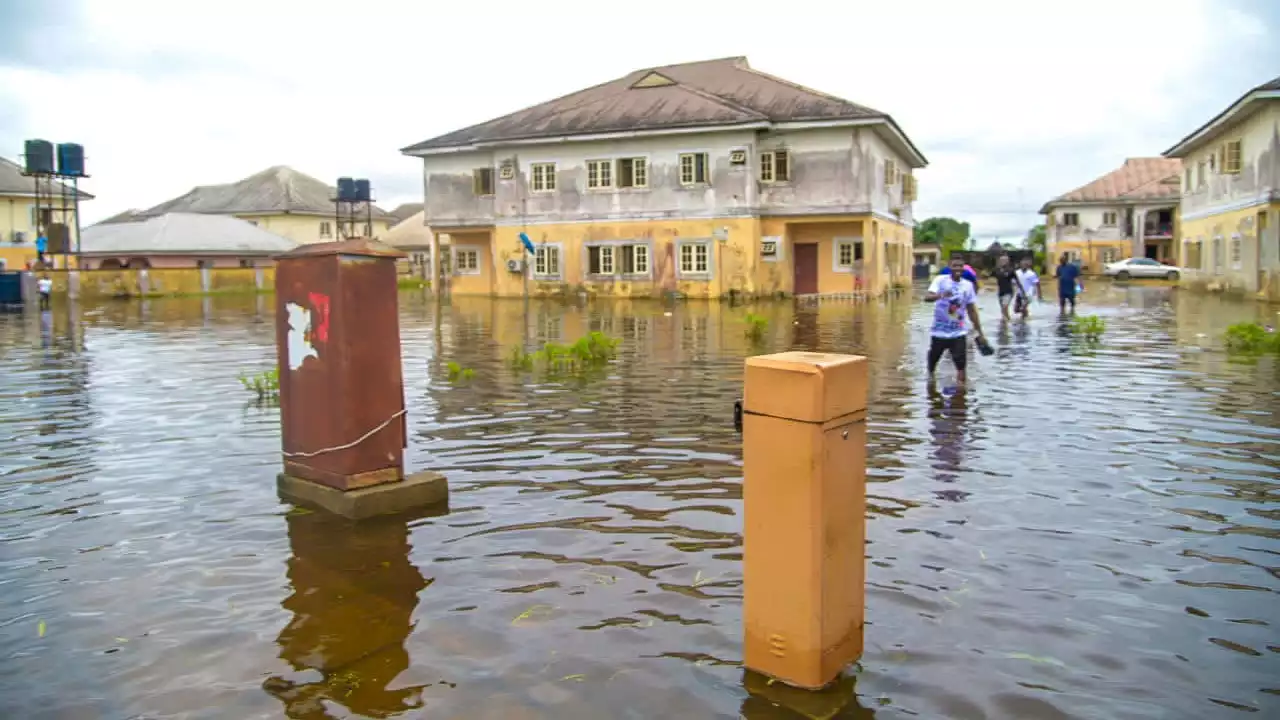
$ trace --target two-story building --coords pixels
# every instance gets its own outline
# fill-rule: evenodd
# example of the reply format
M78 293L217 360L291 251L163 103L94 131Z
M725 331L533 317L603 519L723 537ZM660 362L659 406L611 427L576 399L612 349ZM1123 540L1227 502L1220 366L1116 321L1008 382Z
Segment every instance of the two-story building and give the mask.
M318 179L285 166L275 166L233 183L195 187L183 195L131 216L133 221L174 213L231 215L300 244L335 241L342 239L335 218L335 188ZM375 238L384 236L394 219L387 213L374 205L368 219L362 212L349 234Z
M452 293L515 296L580 291L607 295L717 297L729 294L876 294L911 279L912 203L918 191L913 171L925 166L926 159L889 115L751 69L743 56L646 69L551 101L404 148L402 153L423 158L426 225L451 242ZM535 250L529 254L520 236L527 237Z
M1241 98L1164 153L1166 157L1180 159L1184 165L1180 213L1182 244L1180 264L1189 269L1190 283L1211 283L1280 301L1280 77L1246 92Z
M1177 207L1180 196L1180 161L1172 158L1127 158L1122 166L1084 185L1048 201L1039 211L1046 217L1046 252L1049 266L1053 267L1064 251L1087 272L1101 272L1103 265L1130 257L1144 257L1173 263L1177 256Z
M67 223L71 244L75 242L74 216L61 210L64 203L60 186L55 186L59 195L52 202L56 207L48 208L49 200L42 201L38 211L35 180L23 174L23 166L0 156L0 269L18 270L37 259L37 241L40 228L47 228L56 223ZM92 195L79 190L79 198L81 202L92 199ZM67 207L74 207L74 202L67 197ZM52 261L61 266L59 258L53 256Z

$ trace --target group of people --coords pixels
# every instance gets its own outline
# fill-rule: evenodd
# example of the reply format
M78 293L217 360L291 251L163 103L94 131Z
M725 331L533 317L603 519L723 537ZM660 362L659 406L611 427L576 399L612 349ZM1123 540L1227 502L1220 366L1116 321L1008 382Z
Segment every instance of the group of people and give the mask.
M969 324L975 332L975 343L986 355L990 347L985 338L976 306L978 281L977 272L960 258L953 258L948 268L932 280L924 301L934 303L934 315L930 333L931 341L927 356L928 375L932 383L939 362L944 354L949 355L956 369L959 384L965 383L967 365ZM1011 310L1025 320L1029 317L1032 296L1043 303L1043 294L1039 277L1032 267L1031 258L1024 258L1016 270L1012 266L1008 255L1000 255L993 275L997 285L997 294L1003 319L1011 319ZM1062 313L1067 313L1067 305L1074 313L1077 293L1081 290L1079 282L1080 270L1064 252L1057 269L1059 306Z

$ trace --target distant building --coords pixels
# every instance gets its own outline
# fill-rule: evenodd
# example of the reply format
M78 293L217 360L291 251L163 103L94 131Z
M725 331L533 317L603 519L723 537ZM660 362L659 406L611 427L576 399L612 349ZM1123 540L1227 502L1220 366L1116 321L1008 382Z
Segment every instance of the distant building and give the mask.
M243 220L229 216L182 213L168 213L139 221L100 223L83 229L81 246L82 268L87 269L113 269L223 267L259 267L273 264L272 256L294 249L298 243Z
M403 203L389 213L392 218L391 223L393 227L409 219L414 216L422 213L424 209L424 203Z
M36 259L36 241L40 226L46 227L63 220L61 212L45 210L43 218L36 212L35 179L22 175L23 166L0 156L0 266L18 270ZM80 190L79 199L83 202L94 197ZM74 243L75 227L69 227L71 242ZM59 197L55 202L62 202Z
M406 147L403 153L423 159L426 225L451 237L453 293L521 296L527 272L532 295L577 290L616 296L684 295L690 297L792 293L799 295L877 293L909 280L912 262L912 205L918 193L913 170L926 166L925 158L890 115L756 70L742 56L644 69L544 103ZM523 232L536 248L528 254L520 237Z
M1180 197L1179 180L1182 166L1180 160L1163 158L1128 158L1121 167L1045 203L1039 212L1046 216L1046 263L1053 268L1064 251L1087 272L1100 272L1103 265L1130 257L1144 257L1176 263L1176 211Z
M1193 282L1210 282L1280 300L1280 77L1247 91L1239 99L1163 154L1183 163L1180 216L1182 243L1179 263L1190 270L1188 279Z
M285 166L274 166L234 183L196 187L183 195L141 212L142 217L153 217L169 213L190 213L234 216L301 244L340 240L335 223L335 188L317 179ZM375 205L371 212L372 222L366 223L360 217L355 230L356 234L380 239L390 227L392 217Z
M425 278L431 277L430 266L431 243L433 238L432 230L425 223L425 212L420 208L415 214L393 226L388 232L383 242L404 252L408 257L400 263L403 272ZM449 267L446 255L448 251L448 235L442 235L437 237L440 243L440 253L444 260L443 267Z

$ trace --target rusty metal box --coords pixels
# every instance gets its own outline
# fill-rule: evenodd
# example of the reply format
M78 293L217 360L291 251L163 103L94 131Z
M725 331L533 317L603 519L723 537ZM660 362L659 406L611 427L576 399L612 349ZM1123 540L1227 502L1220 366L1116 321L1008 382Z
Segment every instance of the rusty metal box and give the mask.
M398 318L396 260L405 256L397 251L366 238L305 245L276 258L276 317L284 473L345 491L403 479L403 453L407 440Z

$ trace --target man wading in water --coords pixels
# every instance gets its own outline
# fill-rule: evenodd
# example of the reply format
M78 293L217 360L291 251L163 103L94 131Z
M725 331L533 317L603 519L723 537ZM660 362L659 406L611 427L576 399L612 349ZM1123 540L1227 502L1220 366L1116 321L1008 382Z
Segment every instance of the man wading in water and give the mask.
M976 341L985 354L989 347L982 332L980 321L976 308L976 293L973 283L963 277L965 264L962 259L956 258L950 262L950 275L938 275L932 282L925 296L925 302L934 302L934 314L931 330L931 342L927 357L929 381L933 383L937 365L944 353L949 353L957 372L958 383L963 385L966 379L968 326L965 319L970 320L977 334Z
M1015 274L1007 254L1002 254L998 259L994 275L998 288L998 298L1003 319L1007 321L1010 317L1010 305L1013 301L1015 293L1014 283L1015 279Z

